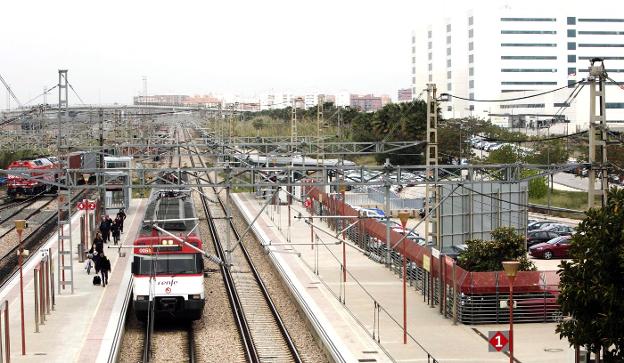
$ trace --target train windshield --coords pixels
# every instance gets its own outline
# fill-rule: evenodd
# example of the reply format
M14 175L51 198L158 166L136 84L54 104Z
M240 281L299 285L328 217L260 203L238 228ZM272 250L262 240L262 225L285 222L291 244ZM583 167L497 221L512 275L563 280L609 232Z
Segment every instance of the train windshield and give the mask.
M187 254L183 255L135 256L135 265L138 261L138 274L144 275L159 274L197 274L203 272L203 258L198 254Z

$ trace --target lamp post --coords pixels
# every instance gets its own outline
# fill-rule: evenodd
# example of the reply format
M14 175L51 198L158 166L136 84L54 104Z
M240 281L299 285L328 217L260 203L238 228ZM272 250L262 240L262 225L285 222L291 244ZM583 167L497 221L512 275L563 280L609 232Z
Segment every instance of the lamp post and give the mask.
M520 263L517 261L503 261L502 264L505 273L508 278L509 282L509 322L510 326L509 331L509 341L510 363L513 363L514 359L513 330L513 308L514 304L513 299L513 287L514 281L518 271Z
M23 248L22 234L24 229L28 227L27 221L23 220L15 220L15 229L18 235L18 243L19 247L17 252L18 256L19 273L20 281L20 307L21 329L21 345L22 355L26 355L25 339L24 316L24 307L23 284L23 258L28 255L28 251Z

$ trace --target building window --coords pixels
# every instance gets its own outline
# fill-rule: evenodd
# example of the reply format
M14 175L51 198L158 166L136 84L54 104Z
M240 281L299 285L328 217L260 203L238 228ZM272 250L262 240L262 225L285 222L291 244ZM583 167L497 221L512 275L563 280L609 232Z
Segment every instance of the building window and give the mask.
M430 40L428 43L428 49L431 50L432 48L432 43Z
M416 77L412 77L412 84L415 84L416 82Z
M571 104L567 102L555 102L554 104L553 102L553 107L570 107Z
M432 32L430 29L428 32L428 38L432 38Z
M537 22L555 22L556 20L556 18L500 18L501 21L518 21Z
M474 33L473 29L469 29L468 32L468 34L469 38L473 38Z
M447 56L450 56L451 54L451 48L447 48L447 53L446 51Z
M567 49L570 50L576 50L576 43L574 42L568 42L568 44Z
M572 54L570 55L568 55L568 63L575 63L576 61L576 55ZM589 57L588 58L589 60Z
M623 109L624 107L624 103L610 103L609 102L605 103L605 105L606 108L615 109Z
M583 35L624 35L624 31L579 31L578 34Z
M501 56L502 61L503 60L556 60L558 56Z
M500 72L533 72L550 73L554 73L558 70L554 69L534 69L528 68L530 69L510 68L504 68L500 70L502 71Z
M570 79L566 82L568 82L568 88L574 88L575 84L576 86L576 81L574 80L570 80Z
M619 57L615 56L609 57L611 56L601 56L603 57L598 57L606 60L624 60L624 57ZM593 58L595 57L584 56L579 57L580 60L588 60Z
M447 68L450 68L451 66L451 59L447 59Z
M473 16L469 16L471 17L468 17L468 25L471 26L473 25Z
M570 37L576 37L576 30L574 29L568 29L567 32L567 36Z
M474 76L474 69L475 68L471 67L469 69L469 76Z
M474 105L469 105L469 111L474 111L475 107L474 109Z
M575 25L576 23L576 18L574 17L567 17L567 24L570 25Z
M624 47L624 44L579 44L579 47Z
M503 109L508 109L527 108L545 108L545 104L543 103L539 103L541 104L516 104L500 105L500 108Z
M416 62L416 58L414 57L412 57L412 63L414 64Z
M428 54L428 60L431 61L432 59L432 54L430 51Z
M501 43L501 46L506 47L556 47L556 43Z
M470 89L474 89L474 80L469 80L469 87Z
M474 63L474 56L475 55L471 54L469 56L469 62L470 64Z
M556 85L557 83L558 82L553 82L535 81L505 81L501 82L501 85Z
M431 74L429 74L428 79L429 82L432 82L433 78Z
M432 63L429 63L428 66L428 70L431 71L432 71Z
M451 79L451 71L447 71L447 79Z
M581 22L624 22L624 19L612 19L604 18L600 19L596 18L579 18L578 21Z
M501 30L501 34L556 34L556 31L544 30Z
M474 100L475 99L474 95L475 94L471 92L470 94L469 92L469 98L470 100Z
M446 43L449 44L451 43L451 37L450 35L446 37Z
M451 32L451 24L447 24L446 26L446 30L447 32Z
M416 52L416 47L414 46L412 46L412 54L415 54Z
M447 111L450 111L448 112L452 111L452 106L447 106Z
M416 36L412 36L412 43L415 43L416 38L414 37Z
M412 74L415 74L415 67L412 67Z
M451 91L452 89L452 83L448 82L450 83L447 83L447 91Z
M576 68L572 67L568 67L568 76L576 76Z
M474 49L473 42L469 42L468 49L469 47L469 51L475 50Z

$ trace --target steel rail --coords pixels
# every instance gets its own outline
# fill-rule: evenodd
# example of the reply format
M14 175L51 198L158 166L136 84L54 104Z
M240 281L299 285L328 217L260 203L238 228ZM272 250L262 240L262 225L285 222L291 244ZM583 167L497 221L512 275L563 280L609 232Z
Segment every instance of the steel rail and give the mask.
M242 303L234 285L234 280L228 267L224 263L220 267L229 301L232 308L234 317L238 328L245 352L248 361L253 363L260 362L260 358L252 339L251 330L242 308ZM207 200L203 195L203 191L200 186L200 198L207 220L211 237L218 257L225 262L225 252L222 247L218 236L217 229L209 209ZM194 165L193 157L189 154L190 158L190 162Z
M248 252L244 245L240 243L240 248L244 255L246 260L252 271L255 280L258 285L276 323L292 357L294 362L302 362L301 358L295 344L287 330L285 325L276 307L271 298L267 288L263 281ZM231 218L228 222L229 226L232 230L235 236L236 240L240 240L240 234L236 228ZM217 194L217 199L221 208L224 212L226 211L225 206L218 193ZM201 155L196 149L195 151L203 167L205 167L204 161L202 160ZM214 222L211 215L207 218L213 226ZM220 256L224 262L226 258ZM193 160L192 154L190 154L190 159ZM205 203L203 195L202 197L203 204ZM209 179L210 175L206 175Z

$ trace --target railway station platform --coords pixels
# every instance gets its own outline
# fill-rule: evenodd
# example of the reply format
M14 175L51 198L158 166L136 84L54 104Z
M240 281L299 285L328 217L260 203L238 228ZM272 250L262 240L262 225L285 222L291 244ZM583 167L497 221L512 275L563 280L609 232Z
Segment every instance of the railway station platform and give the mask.
M345 255L348 274L345 285L342 281L343 246L335 238L317 231L318 244L311 243L311 227L301 219L293 216L309 217L307 210L299 204L291 205L290 222L287 207L270 205L261 211L265 200L256 198L253 194L233 193L233 199L249 223L257 217L252 229L258 239L265 245L282 278L291 283L291 292L303 306L302 310L312 318L312 324L329 352L340 356L346 361L363 361L430 362L432 357L440 362L509 362L509 356L499 352L488 352L487 331L509 330L508 324L466 325L445 318L437 308L431 308L421 292L408 285L407 292L407 345L403 341L403 304L402 281L399 275L350 246L346 246ZM514 346L516 362L574 362L574 351L555 332L556 323L514 324ZM312 223L329 232L329 226L315 218Z
M80 220L78 212L71 220L72 229L74 293L67 287L58 294L58 288L55 280L55 307L46 317L44 325L38 325L39 332L35 333L34 294L34 285L33 270L40 260L40 256L33 256L24 266L24 303L26 347L26 355L22 355L21 346L19 275L14 276L0 292L0 302L9 301L11 362L105 362L109 361L116 336L123 331L123 321L124 308L131 291L131 276L130 272L131 250L122 251L126 255L121 257L118 249L110 242L104 245L104 253L110 259L112 270L109 276L109 284L105 287L93 285L94 268L89 275L84 268L84 264L78 261L76 249L80 236ZM140 226L146 204L142 199L132 200L130 208L126 210L127 218L124 225L124 232L121 236L121 244L132 242ZM57 260L56 251L58 238L55 233L41 248L52 251L55 274ZM30 252L39 255L38 251Z

